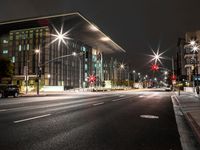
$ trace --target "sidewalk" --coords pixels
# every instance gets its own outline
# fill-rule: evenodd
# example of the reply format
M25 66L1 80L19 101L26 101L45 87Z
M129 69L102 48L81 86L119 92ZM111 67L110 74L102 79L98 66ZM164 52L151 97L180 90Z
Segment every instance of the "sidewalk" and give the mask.
M185 117L186 120L192 129L193 132L199 143L200 145L200 97L199 97L193 93L181 92L181 93L179 96L177 92L174 94L176 94L175 99L176 97L177 104L181 109L182 112Z

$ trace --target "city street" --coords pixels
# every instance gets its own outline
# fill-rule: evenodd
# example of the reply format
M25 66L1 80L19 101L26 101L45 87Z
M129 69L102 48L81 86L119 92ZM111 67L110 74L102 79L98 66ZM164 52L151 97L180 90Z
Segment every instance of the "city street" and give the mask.
M41 97L28 97L1 99L0 104L0 150L62 150L64 149L71 150L134 150L181 150L181 144L179 139L179 135L174 114L173 106L171 98L171 93L160 90L153 89L151 90L139 90L135 91L131 90L128 91L97 93L79 95L73 94L69 95Z

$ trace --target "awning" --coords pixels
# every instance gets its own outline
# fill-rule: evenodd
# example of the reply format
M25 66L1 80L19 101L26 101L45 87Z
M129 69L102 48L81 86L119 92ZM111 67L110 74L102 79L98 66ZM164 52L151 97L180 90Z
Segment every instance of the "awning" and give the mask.
M0 33L5 32L10 30L14 30L23 29L31 27L51 26L55 26L58 30L63 26L63 30L70 30L69 34L70 38L74 39L74 40L83 42L83 43L88 45L105 53L121 52L125 52L125 50L111 39L112 38L108 36L102 31L94 24L89 21L79 13L75 12L76 13L72 13L57 15L43 17L24 19L19 20L4 22L0 23Z

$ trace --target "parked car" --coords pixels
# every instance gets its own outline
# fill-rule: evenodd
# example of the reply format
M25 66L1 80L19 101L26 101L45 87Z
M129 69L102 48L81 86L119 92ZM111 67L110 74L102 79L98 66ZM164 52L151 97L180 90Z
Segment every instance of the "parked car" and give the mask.
M17 85L0 85L0 98L5 97L11 96L16 97L20 96L19 95L19 89Z

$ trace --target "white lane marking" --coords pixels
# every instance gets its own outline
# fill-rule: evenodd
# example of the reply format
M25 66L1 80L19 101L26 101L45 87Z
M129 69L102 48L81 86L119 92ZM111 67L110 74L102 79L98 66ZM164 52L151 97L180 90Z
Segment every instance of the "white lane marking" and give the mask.
M96 106L104 104L104 102L99 102L101 103L96 103L92 105L95 106Z
M1 109L0 112L4 112L8 110L6 109Z
M20 120L14 121L14 123L19 123L32 120L46 117L51 115L52 114L47 114L45 115L44 115L33 117Z
M125 97L125 95L121 95L118 97Z
M121 99L116 99L111 101L113 101L114 102L123 100Z
M159 119L159 116L149 115L140 115L141 118L152 119Z
M145 96L141 95L138 97L142 97L141 98Z

